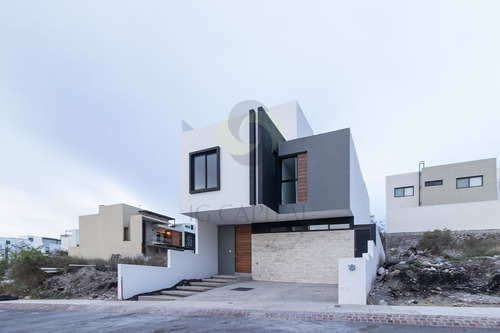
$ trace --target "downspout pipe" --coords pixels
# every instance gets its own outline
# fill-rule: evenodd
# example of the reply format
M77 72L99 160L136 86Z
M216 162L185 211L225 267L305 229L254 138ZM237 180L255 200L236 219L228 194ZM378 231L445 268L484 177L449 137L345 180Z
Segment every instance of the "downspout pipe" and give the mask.
M422 171L425 166L425 161L420 161L419 164L419 186L418 190L419 200L419 207L420 207L422 203L421 198L421 193L422 183L421 185L422 179Z

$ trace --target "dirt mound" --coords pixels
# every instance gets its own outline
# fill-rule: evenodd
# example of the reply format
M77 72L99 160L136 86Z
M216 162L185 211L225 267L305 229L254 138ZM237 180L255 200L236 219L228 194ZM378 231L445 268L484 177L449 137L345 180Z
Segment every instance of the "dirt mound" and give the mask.
M368 304L410 305L421 304L429 305L431 304L447 306L477 306L500 307L500 256L468 258L464 259L459 255L451 254L443 256L434 256L426 251L418 251L411 247L408 251L396 255L388 256L386 265L377 279L368 297Z
M82 267L73 272L68 273L51 277L45 280L38 290L39 294L43 297L58 298L73 298L96 299L106 300L111 299L116 299L117 277L117 271L108 270L104 267L97 266L95 267Z

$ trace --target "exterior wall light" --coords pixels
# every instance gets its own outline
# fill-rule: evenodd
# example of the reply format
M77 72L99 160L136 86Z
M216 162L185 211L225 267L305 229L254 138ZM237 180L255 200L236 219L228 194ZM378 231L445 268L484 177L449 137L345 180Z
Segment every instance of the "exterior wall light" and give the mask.
M354 271L356 269L356 265L354 264L349 264L348 267L350 271Z

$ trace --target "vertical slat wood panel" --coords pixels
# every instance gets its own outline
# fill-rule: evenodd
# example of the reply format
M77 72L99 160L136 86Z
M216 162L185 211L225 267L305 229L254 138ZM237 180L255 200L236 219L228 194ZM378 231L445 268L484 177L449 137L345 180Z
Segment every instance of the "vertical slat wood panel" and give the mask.
M308 181L307 172L308 174L307 167L307 153L298 154L297 169L298 176L297 179L297 194L299 203L307 202L308 198Z
M236 272L243 273L251 273L252 266L251 253L251 224L245 225L236 225L235 232L236 254Z

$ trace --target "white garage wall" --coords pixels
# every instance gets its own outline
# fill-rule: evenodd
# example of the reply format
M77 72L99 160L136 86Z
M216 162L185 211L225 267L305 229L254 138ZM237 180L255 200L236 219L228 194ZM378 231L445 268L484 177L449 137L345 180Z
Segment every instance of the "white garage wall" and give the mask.
M199 279L214 276L218 271L217 248L217 225L207 222L200 222L197 226L197 254L190 251L183 252L168 250L168 267L163 267L132 265L118 264L118 300L126 299L138 294L171 287L183 279Z

